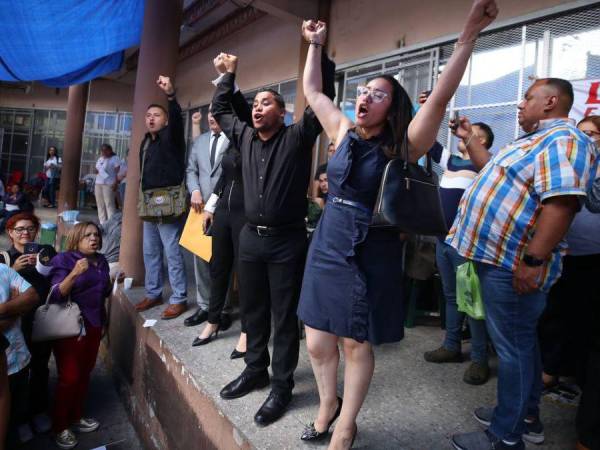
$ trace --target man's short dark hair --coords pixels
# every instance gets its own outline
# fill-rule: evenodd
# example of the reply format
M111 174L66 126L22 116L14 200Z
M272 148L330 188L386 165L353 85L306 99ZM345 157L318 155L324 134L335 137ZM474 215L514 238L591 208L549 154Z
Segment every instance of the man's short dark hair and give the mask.
M486 137L486 142L485 146L488 150L492 147L494 140L495 137L493 132L490 126L485 123L481 122L477 122L472 124L472 126L477 126L485 133Z
M563 79L557 78L544 78L536 80L537 81L551 86L558 90L560 94L566 97L568 101L566 105L569 111L572 107L574 100L574 94L572 84L568 81Z
M269 89L265 89L259 90L259 94L261 92L267 92L272 94L274 98L275 101L281 109L285 109L285 101L283 97L280 93L273 89L267 88Z
M166 115L168 116L168 111L163 106L159 104L153 103L148 106L147 109L148 110L152 108L158 108L162 110L165 114Z

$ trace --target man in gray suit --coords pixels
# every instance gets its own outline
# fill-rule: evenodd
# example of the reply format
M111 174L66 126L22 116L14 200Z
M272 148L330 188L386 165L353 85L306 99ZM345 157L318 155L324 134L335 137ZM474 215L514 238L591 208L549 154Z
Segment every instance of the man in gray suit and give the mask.
M187 188L191 195L191 206L197 212L201 212L205 203L209 198L221 174L221 161L223 153L229 145L229 141L209 111L208 118L209 131L200 135L200 123L202 116L200 112L192 114L192 128L193 144L190 153L186 173ZM207 320L208 314L210 291L210 276L209 263L194 255L194 266L198 309L194 314L184 320L184 326L195 326ZM229 304L227 300L224 313L228 311Z

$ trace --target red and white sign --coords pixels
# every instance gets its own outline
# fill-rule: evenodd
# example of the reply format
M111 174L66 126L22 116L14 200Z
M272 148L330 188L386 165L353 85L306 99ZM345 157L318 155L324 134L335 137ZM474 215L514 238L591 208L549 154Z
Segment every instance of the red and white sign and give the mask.
M593 80L581 80L571 82L574 90L574 102L573 107L570 113L571 118L578 122L584 117L592 115L600 115L600 79L595 79Z

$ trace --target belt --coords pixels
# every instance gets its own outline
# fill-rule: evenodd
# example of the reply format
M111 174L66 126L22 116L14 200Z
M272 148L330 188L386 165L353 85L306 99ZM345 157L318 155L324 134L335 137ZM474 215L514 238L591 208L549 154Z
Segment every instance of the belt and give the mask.
M364 205L358 202L348 200L338 197L333 197L331 201L336 204L340 204L360 209L370 214L373 212L372 209L370 209Z
M306 230L306 225L302 222L278 226L273 227L269 226L264 226L247 223L248 228L255 231L259 236L264 237L276 236L285 234L287 232L295 230Z

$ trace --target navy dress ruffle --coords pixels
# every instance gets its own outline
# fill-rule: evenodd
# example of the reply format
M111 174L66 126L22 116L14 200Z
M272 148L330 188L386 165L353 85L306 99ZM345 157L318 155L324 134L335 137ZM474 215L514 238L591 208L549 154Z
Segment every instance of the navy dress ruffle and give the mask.
M328 201L312 239L307 258L297 316L308 326L340 336L352 338L360 342L366 341L375 344L399 341L404 337L404 319L402 285L402 243L397 232L369 227L383 171L388 160L384 154L377 139L362 140L354 131L350 130L329 162L327 171L329 188ZM335 197L361 205L351 206L335 201Z

